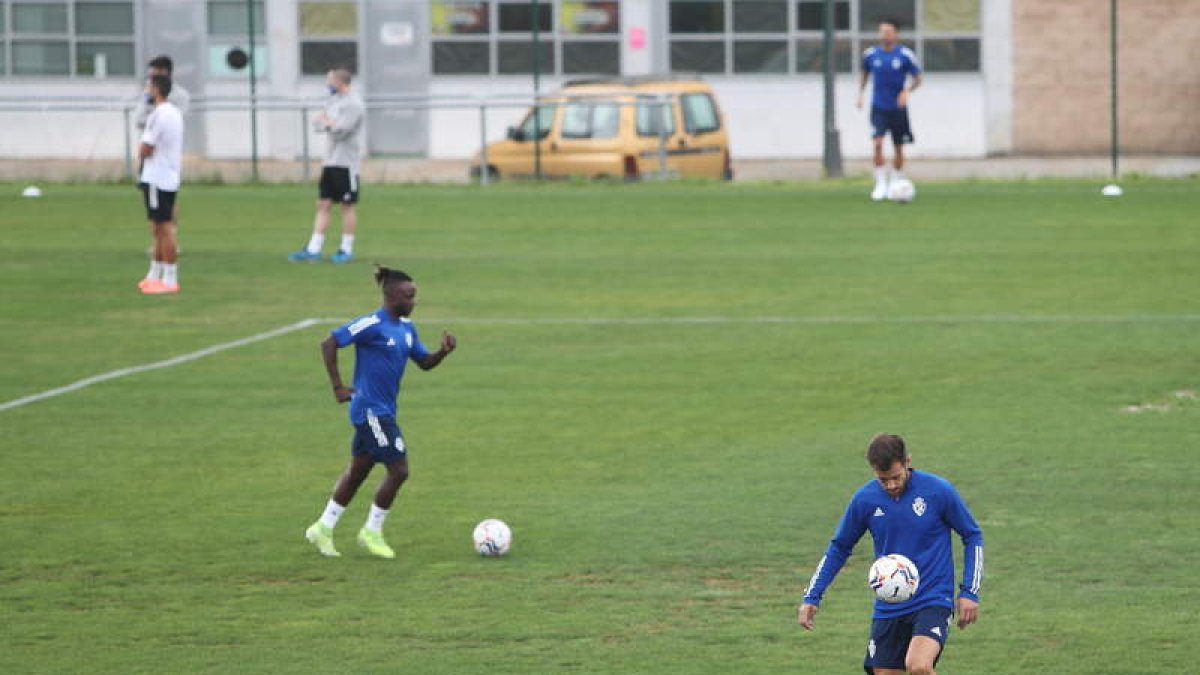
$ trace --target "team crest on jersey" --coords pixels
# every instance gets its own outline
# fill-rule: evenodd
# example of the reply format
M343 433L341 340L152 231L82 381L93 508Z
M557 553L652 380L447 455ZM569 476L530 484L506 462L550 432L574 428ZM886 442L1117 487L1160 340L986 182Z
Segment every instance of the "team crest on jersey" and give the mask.
M877 58L878 59L874 59L873 64L873 66L877 68L882 66L882 60Z
M411 348L413 344L413 337L411 333L406 333L405 338L406 343L407 347Z
M902 61L897 57L892 58L892 67L897 70L902 67Z
M923 516L926 510L927 505L923 497L917 497L912 504L912 508L914 512L918 517Z

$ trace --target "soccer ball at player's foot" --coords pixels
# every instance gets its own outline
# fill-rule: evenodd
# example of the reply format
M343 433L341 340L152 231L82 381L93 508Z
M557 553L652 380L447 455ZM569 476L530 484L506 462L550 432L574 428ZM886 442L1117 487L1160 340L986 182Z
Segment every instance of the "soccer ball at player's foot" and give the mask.
M502 556L509 550L512 538L511 530L503 521L496 519L486 519L478 524L474 530L473 535L474 547L480 555L489 557Z
M907 203L912 201L915 197L916 192L914 184L909 179L899 179L892 182L888 189L888 198L893 201L900 203Z
M889 603L898 603L906 601L913 597L919 585L919 573L914 563L904 555L891 554L879 558L872 564L868 576L868 583L879 599Z

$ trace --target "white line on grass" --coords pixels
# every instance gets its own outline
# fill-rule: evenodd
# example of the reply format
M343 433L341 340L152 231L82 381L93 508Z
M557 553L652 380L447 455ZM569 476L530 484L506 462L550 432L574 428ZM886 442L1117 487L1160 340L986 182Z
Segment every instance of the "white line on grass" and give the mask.
M211 346L186 354L155 362L119 369L80 380L71 384L0 404L1 412L82 389L103 382L143 372L171 367L206 357L224 351L266 340L319 324L320 320L310 318L278 328L240 339Z
M792 324L799 325L875 324L1040 323L1175 323L1200 321L1200 314L1065 315L994 314L990 315L865 316L734 316L525 318L513 317L483 318L427 318L422 322L442 324L519 326L560 325L599 326L610 325L650 325ZM345 318L309 318L285 326L237 340L219 344L161 361L124 368L93 376L61 387L0 404L1 412L82 389L103 382L143 372L171 367L235 348L266 340L317 325L343 323Z

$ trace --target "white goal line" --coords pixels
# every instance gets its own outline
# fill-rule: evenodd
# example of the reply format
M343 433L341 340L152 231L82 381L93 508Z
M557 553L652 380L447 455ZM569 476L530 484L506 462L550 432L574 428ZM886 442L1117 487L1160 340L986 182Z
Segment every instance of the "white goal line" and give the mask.
M1175 323L1200 321L1199 314L1062 315L995 314L989 315L865 316L734 316L526 318L512 317L484 318L426 318L421 322L451 325L542 326L567 325L592 326L620 325L641 326L764 324L820 325L858 324L1055 323ZM92 385L144 372L172 367L236 348L267 340L318 325L343 323L346 318L308 318L284 326L239 339L214 345L164 360L123 368L92 376L61 387L1 403L0 412L9 410L83 389Z

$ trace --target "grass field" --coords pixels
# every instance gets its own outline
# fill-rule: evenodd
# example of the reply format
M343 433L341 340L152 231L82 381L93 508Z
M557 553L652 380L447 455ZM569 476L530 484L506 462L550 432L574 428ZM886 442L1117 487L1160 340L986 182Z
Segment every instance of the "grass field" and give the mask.
M421 285L416 321L428 343L445 327L458 334L461 348L436 372L410 370L400 402L414 472L386 529L399 559L373 560L352 544L370 495L361 493L337 531L342 559L321 559L302 538L346 459L350 426L329 392L316 348L331 322L162 369L141 373L0 412L0 673L859 673L869 613L866 541L828 594L813 634L795 625L795 604L852 491L871 477L861 453L872 433L887 430L906 436L917 466L953 479L985 529L988 562L980 623L952 636L939 673L1181 673L1195 669L1200 511L1200 402L1175 394L1200 388L1200 182L1140 180L1121 199L1101 199L1096 185L1070 182L927 184L912 207L868 203L863 185L712 185L424 187L367 187L358 264L289 265L283 257L308 237L312 187L188 187L183 194L181 296L139 296L147 237L132 187L47 185L42 200L19 199L19 186L0 186L0 403L120 368L166 359L311 318L349 318L378 306L369 261L407 268ZM516 537L507 559L480 559L470 550L470 529L483 517L505 518Z

